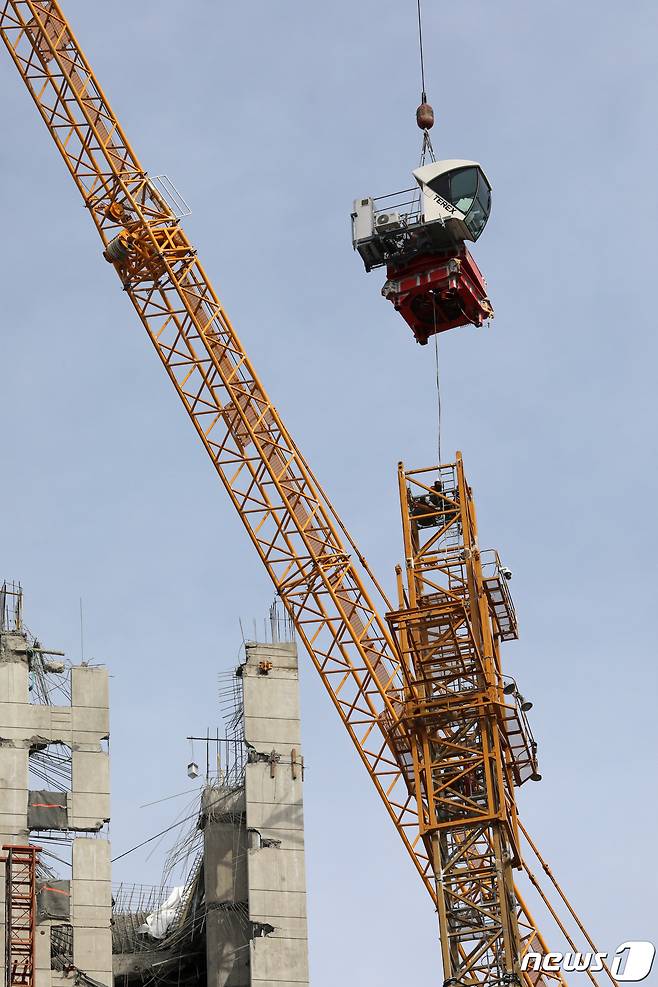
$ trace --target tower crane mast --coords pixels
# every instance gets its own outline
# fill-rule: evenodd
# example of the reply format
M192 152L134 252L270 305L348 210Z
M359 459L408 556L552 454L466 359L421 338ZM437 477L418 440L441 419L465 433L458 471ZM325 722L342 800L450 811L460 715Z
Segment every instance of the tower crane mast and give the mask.
M169 182L148 176L134 152L56 0L0 0L0 35L78 189L101 238L104 258L113 266L307 650L438 912L447 985L565 984L561 973L522 970L521 959L528 950L545 954L548 948L513 882L510 870L521 862L513 787L537 771L532 737L518 710L505 696L498 647L515 625L498 562L486 576L476 534L474 508L460 459L427 475L401 470L399 476L408 583L405 589L400 573L398 608L392 609L343 526L274 407L182 227L180 200Z

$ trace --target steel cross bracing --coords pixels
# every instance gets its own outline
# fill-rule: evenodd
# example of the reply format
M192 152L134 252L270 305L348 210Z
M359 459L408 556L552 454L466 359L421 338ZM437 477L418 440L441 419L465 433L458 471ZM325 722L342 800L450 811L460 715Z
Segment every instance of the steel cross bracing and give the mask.
M362 558L357 566L338 533L339 520L272 405L182 229L174 205L144 171L126 139L57 2L46 0L0 0L0 34L83 198L103 242L105 259L112 263L259 554L433 900L441 910L444 902L435 885L437 832L427 825L427 804L417 798L417 752L410 739L411 721L404 714L402 696L409 683L390 629L372 603L365 581L369 575ZM520 948L546 949L533 920L516 893ZM473 971L481 960L460 941L454 948ZM538 974L523 974L526 985L542 982ZM471 853L466 842L458 854ZM481 983L470 973L468 983Z
M35 935L36 913L36 862L38 848L30 845L4 845L3 850L7 856L0 858L5 863L5 987L33 987L35 980Z
M128 143L57 2L5 2L0 9L0 33L87 206L109 256L114 258L124 285L255 546L272 579L430 893L433 893L430 863L418 831L415 802L385 735L386 725L395 719L394 698L401 685L398 659L385 621L379 616L333 522L329 504L272 405L176 217L148 177Z
M489 593L485 588L473 500L459 455L456 463L407 473L400 463L399 486L407 575L406 591L399 576L400 609L387 617L401 650L405 682L403 714L399 722L405 742L410 744L421 834L431 843L437 886L437 903L446 983L497 986L522 981L521 958L527 950L547 951L539 935L513 883L512 868L521 866L514 788L537 770L532 742L510 744L508 729L510 718L503 687L499 651L500 599L505 598L510 611L504 625L515 625L511 600L502 588L500 566L488 573ZM530 759L531 771L521 771L516 761ZM550 975L535 975L537 983L547 984Z

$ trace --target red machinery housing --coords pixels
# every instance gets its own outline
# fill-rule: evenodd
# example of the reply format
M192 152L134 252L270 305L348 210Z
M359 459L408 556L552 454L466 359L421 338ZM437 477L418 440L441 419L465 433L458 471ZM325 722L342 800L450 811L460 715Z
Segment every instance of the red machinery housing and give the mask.
M478 326L494 316L484 278L464 242L477 242L486 225L491 211L491 185L480 165L474 161L451 159L423 164L413 172L418 187L376 198L366 197L354 201L351 217L353 246L363 260L366 271L386 266L387 280L382 291L409 325L417 341L424 345L432 335L468 324Z
M463 243L461 246L421 255L404 264L389 262L387 266L387 280L382 289L383 296L390 300L411 328L418 343L425 345L431 335L469 324L480 326L493 316L493 309L487 295L486 282L468 249Z

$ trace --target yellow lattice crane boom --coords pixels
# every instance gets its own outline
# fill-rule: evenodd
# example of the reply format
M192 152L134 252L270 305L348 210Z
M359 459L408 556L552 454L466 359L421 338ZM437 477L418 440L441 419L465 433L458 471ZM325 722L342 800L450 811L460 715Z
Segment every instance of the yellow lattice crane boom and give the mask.
M115 269L213 463L438 911L446 981L457 986L565 983L560 972L524 971L521 960L529 950L544 955L548 949L511 878L512 867L522 864L513 788L536 770L535 752L524 719L505 694L498 648L515 626L499 565L488 576L477 545L474 509L460 460L426 474L399 472L408 582L395 611L373 577L273 406L181 226L180 200L168 181L149 177L125 137L58 3L47 0L0 1L0 34L80 192L101 239L103 256Z

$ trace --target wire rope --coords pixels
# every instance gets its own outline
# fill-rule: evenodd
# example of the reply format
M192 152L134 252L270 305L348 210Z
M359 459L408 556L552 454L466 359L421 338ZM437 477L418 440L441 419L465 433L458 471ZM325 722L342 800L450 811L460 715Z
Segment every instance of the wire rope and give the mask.
M426 102L425 72L424 67L424 50L423 39L422 16L421 0L417 0L418 39L419 45L420 70L421 78L421 102Z
M442 428L442 409L441 398L440 375L439 350L436 316L436 304L433 300L434 338L435 364L435 377L437 401L437 441L438 463L441 466L442 458L441 434Z
M417 15L418 43L420 70L421 90L421 104L427 104L427 99L425 73L424 46L423 33L423 20L421 0L417 0ZM434 151L428 129L426 126L423 130L423 135L420 159L420 166L424 164L428 156L432 163L436 160Z

